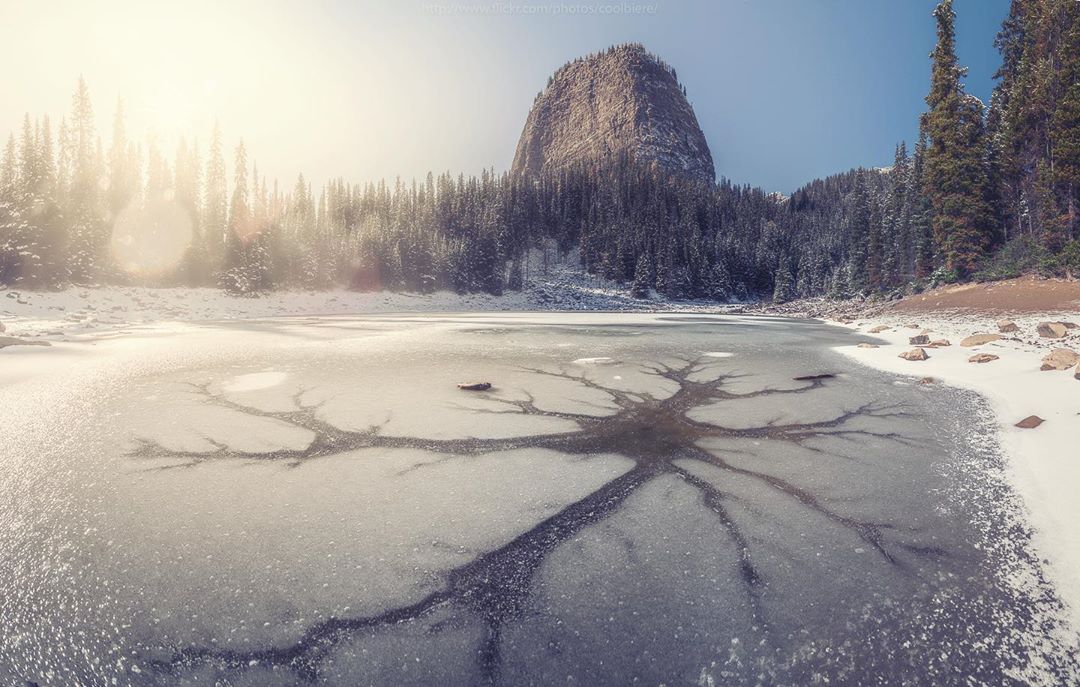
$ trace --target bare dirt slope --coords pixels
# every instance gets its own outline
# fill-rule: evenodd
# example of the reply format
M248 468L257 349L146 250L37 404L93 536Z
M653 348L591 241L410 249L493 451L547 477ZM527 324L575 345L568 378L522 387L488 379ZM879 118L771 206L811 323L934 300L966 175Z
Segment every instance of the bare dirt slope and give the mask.
M942 287L902 299L893 305L891 309L898 312L956 311L993 314L1061 312L1080 312L1080 281L1051 280L1032 277L1022 277L1015 279L989 283L959 285Z

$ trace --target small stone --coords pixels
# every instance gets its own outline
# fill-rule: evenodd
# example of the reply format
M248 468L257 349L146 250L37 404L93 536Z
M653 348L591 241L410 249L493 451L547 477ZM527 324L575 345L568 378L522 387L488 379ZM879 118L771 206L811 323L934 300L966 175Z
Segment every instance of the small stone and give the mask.
M1067 327L1063 324L1059 322L1042 322L1037 325L1037 331L1040 337L1047 338L1061 338L1067 335Z
M1079 364L1074 372L1074 378L1078 380L1080 380L1080 366Z
M1002 338L999 334L980 333L965 338L960 342L960 346L965 347L970 347L982 345L998 340Z
M1068 321L1061 321L1058 323L1066 327L1066 329L1071 330L1076 329L1080 326L1075 323Z
M909 324L905 326L910 329L921 329L921 326L917 324Z
M941 339L930 342L929 346L934 348L947 347L951 346L951 342L946 339Z
M911 361L923 361L928 359L929 356L924 348L916 348L907 352L899 354L899 357Z
M1070 349L1064 348L1056 348L1042 359L1043 365L1041 370L1067 370L1080 362L1080 355Z
M999 359L999 356L991 354L985 353L980 353L970 357L968 361L972 363L986 363L994 361Z
M870 349L874 349L879 348L879 344L868 343L863 343L858 344L858 348Z
M1026 429L1032 429L1037 427L1042 424L1045 420L1035 415L1027 417L1015 424L1016 427Z
M1000 333L1009 333L1016 332L1020 329L1013 321L1009 320L1001 320L996 323Z
M919 385L927 385L935 383L936 379L932 377L925 377L919 380Z
M492 389L492 384L489 382L469 382L467 383L460 383L457 385L459 389L470 391L486 391Z
M886 325L877 325L869 330L869 333L874 334L883 332L887 331L891 328Z
M2 321L1 323L0 321L0 333L2 333L6 331L6 328Z
M909 344L914 345L925 345L929 344L930 340L928 336L924 334L920 334L920 335L909 337Z

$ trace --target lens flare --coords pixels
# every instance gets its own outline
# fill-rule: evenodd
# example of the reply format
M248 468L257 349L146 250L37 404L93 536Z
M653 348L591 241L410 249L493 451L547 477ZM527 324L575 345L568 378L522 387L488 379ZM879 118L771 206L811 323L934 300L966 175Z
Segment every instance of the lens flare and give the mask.
M113 257L120 268L133 275L151 276L163 274L177 267L190 247L193 237L193 223L190 213L181 203L168 197L155 200L133 203L119 213L114 224L110 245Z

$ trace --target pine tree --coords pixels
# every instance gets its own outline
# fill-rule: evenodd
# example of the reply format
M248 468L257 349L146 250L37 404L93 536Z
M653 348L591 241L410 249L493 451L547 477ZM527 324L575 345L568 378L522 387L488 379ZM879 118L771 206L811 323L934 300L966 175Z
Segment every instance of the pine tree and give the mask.
M113 124L113 131L108 163L109 169L108 202L111 217L115 218L126 208L135 196L137 180L136 175L137 170L132 169L132 158L126 133L124 105L122 99L118 99Z
M1074 240L1080 238L1080 74L1066 93L1056 111L1053 122L1057 156L1054 172L1056 181L1063 187L1066 198L1067 226L1067 238ZM1076 29L1080 33L1080 21Z
M868 269L870 245L871 227L870 193L867 187L867 178L865 172L861 170L857 174L854 192L849 231L851 247L847 266L847 293L854 295L864 292L868 287Z
M774 277L774 287L772 298L774 303L781 304L790 301L794 294L794 279L791 271L788 265L788 261L785 257L780 262Z
M215 122L211 140L206 172L201 224L212 275L223 269L226 238L228 231L228 206L227 183L221 131L219 124Z
M93 118L93 109L85 80L80 77L76 91L73 96L68 139L71 176L65 212L70 218L70 244L67 262L71 279L77 283L86 283L101 277L108 225L104 222L99 187L100 172Z
M909 188L910 192L905 196L905 213L908 218L909 225L910 245L908 249L912 266L912 276L918 282L927 279L934 270L935 264L934 244L931 217L932 212L928 196L925 192L924 166L926 147L926 136L921 133L912 158Z
M257 289L249 269L247 247L255 237L250 204L248 183L247 156L244 144L241 140L235 151L233 191L229 207L227 235L225 239L225 250L222 283L223 287L232 292L239 293L249 293Z
M189 286L202 286L211 282L211 270L208 263L209 255L200 217L201 177L198 147L197 142L190 147L182 137L178 144L174 165L174 201L181 208L190 228L190 242L183 260L182 270L183 274L182 280Z
M723 260L721 259L716 259L709 269L705 290L705 295L712 300L723 302L730 300L732 293L732 286L729 272Z
M643 253L637 259L632 283L630 293L635 298L647 298L652 287L651 280L651 271L648 256Z
M1050 136L1053 147L1054 180L1065 200L1065 238L1069 240L1080 240L1080 3L1070 3L1062 8L1062 45L1058 57L1060 93L1050 124Z
M977 99L964 93L961 79L967 71L958 65L955 53L954 28L955 14L952 9L952 0L944 0L933 12L937 23L938 43L932 55L933 64L930 91L926 98L929 109L923 119L923 128L929 140L925 156L926 191L933 210L933 225L935 241L944 259L946 269L964 278L974 271L979 260L992 241L995 231L995 221L988 199L990 194L984 156L985 147L982 105Z

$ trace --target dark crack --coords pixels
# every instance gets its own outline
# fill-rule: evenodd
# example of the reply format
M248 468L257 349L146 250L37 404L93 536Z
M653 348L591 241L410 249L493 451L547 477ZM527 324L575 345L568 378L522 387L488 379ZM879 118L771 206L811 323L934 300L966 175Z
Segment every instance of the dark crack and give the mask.
M661 475L674 475L699 492L738 552L737 568L757 623L769 626L759 596L767 581L754 563L751 544L730 515L725 502L730 496L714 483L688 470L681 461L690 461L754 480L858 536L892 566L908 568L898 551L925 556L944 556L944 551L889 540L895 525L862 520L838 511L812 492L777 476L735 465L702 446L709 439L765 439L793 444L821 453L823 448L805 445L812 439L865 437L875 440L905 442L902 434L849 427L850 421L863 417L894 417L905 413L899 407L868 404L846 410L827 420L805 423L771 422L747 429L727 428L686 417L689 411L718 401L811 393L839 380L825 377L811 379L793 389L770 388L739 394L723 387L738 375L728 374L707 382L695 378L715 364L681 360L679 365L653 364L646 371L677 386L668 397L640 394L609 387L583 375L535 368L529 372L570 380L583 387L604 393L610 402L611 414L601 415L542 409L528 392L521 398L505 398L494 392L477 394L497 407L462 409L482 415L503 414L571 420L577 429L556 433L500 438L429 439L386 435L382 424L359 430L344 430L318 417L319 406L302 404L303 390L293 396L294 410L262 411L212 393L208 385L195 386L196 392L218 406L252 416L275 419L309 431L314 437L304 449L246 453L217 444L214 452L178 452L141 440L131 454L139 458L171 458L181 462L160 468L193 467L204 461L223 459L270 460L298 466L309 460L369 448L416 449L446 456L438 461L417 463L401 473L422 469L446 460L528 448L550 450L583 457L616 453L633 461L633 467L494 550L442 574L441 587L417 602L370 616L330 617L311 626L292 644L246 651L209 647L178 648L171 659L154 663L156 670L169 675L194 664L210 663L227 670L241 670L253 664L291 669L301 680L317 679L320 663L338 643L361 632L427 618L440 608L470 614L484 623L484 636L475 658L485 683L498 681L502 630L508 621L523 617L536 575L550 553L588 526L604 521L642 486ZM441 631L442 623L432 626L431 632Z

